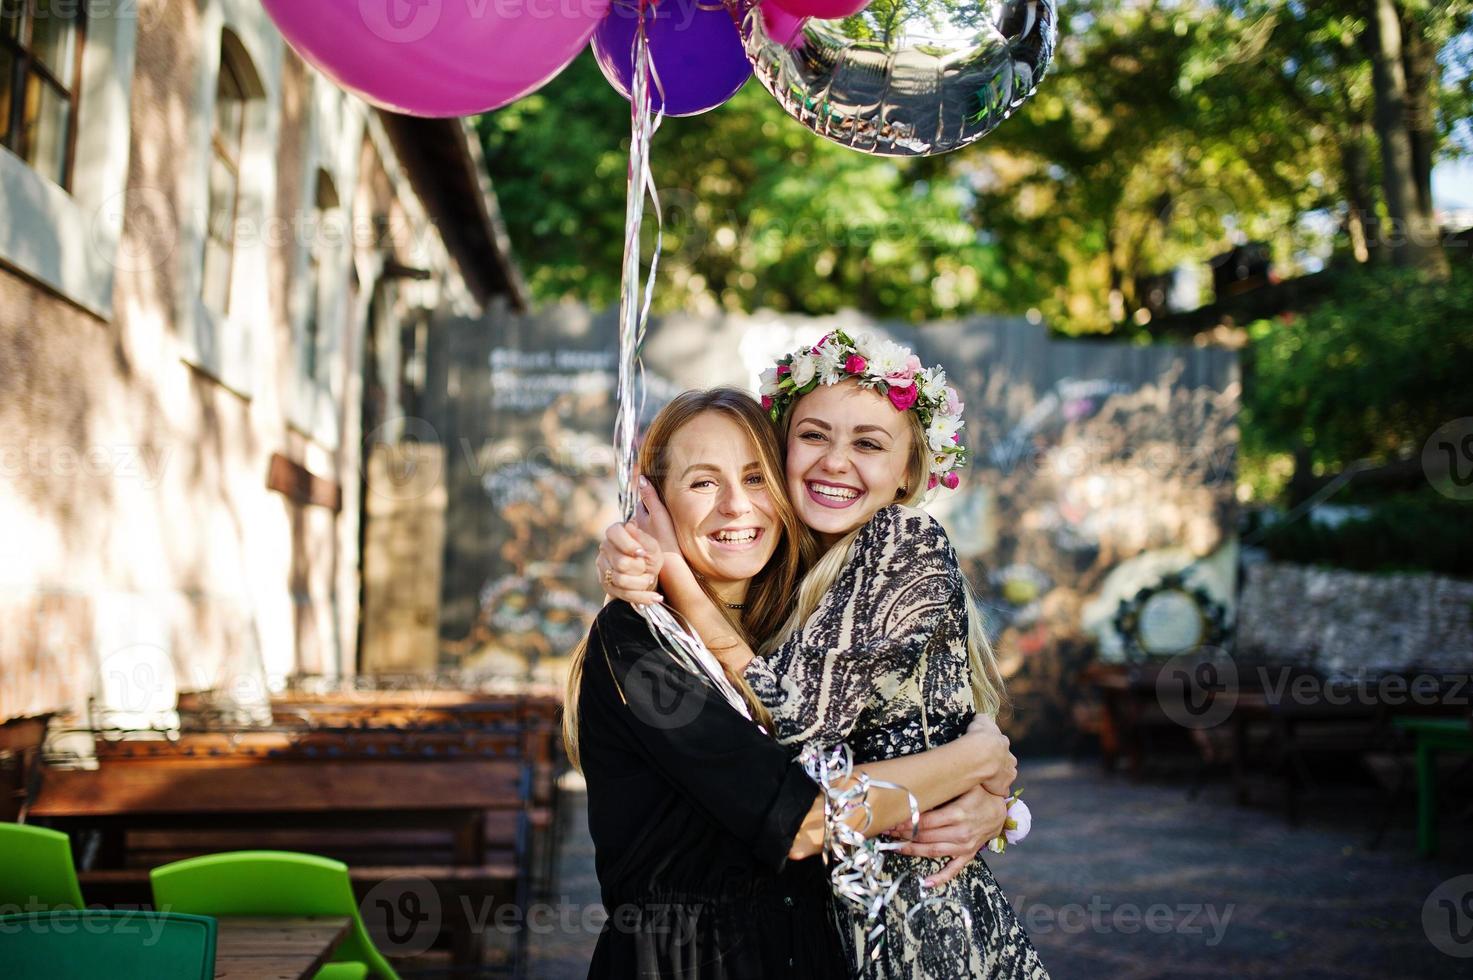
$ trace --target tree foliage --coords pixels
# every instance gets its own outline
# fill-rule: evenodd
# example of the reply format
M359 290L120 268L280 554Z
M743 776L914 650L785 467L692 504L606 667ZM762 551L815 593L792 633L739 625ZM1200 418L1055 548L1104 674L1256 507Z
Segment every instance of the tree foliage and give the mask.
M1391 267L1344 276L1333 299L1302 315L1255 323L1250 329L1253 343L1243 420L1244 452L1256 456L1304 452L1316 472L1336 472L1357 461L1385 463L1420 451L1428 436L1449 420L1473 416L1473 388L1467 377L1473 354L1473 268L1461 262L1447 280Z
M723 108L694 118L665 120L651 155L667 221L658 303L665 308L758 308L824 313L847 306L909 319L1038 308L1056 328L1072 332L1121 330L1144 303L1142 281L1184 263L1199 264L1243 238L1270 241L1280 267L1292 272L1317 242L1302 217L1331 215L1339 249L1373 259L1381 201L1372 76L1365 38L1368 0L1074 0L1061 6L1061 41L1053 68L1033 100L979 145L935 159L891 160L858 154L818 138L790 119L754 81ZM493 177L504 200L514 245L539 299L570 297L603 307L617 296L628 130L628 105L604 83L590 57L583 57L541 91L479 121ZM1398 0L1411 36L1443 54L1428 85L1433 153L1458 152L1454 137L1473 103L1467 37L1473 0Z

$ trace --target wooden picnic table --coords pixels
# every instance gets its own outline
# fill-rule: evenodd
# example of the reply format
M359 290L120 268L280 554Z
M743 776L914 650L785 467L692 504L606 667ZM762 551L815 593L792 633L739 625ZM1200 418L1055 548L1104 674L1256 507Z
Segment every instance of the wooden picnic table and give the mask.
M352 921L346 916L321 916L317 917L217 917L215 980L301 980L312 976L327 963L334 950L348 932Z

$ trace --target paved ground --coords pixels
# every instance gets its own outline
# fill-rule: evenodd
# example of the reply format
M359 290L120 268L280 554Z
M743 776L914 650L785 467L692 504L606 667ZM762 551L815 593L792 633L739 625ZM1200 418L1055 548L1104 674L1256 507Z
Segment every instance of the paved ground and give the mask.
M1277 812L1265 806L1237 808L1226 785L1210 784L1197 800L1187 800L1183 782L1133 782L1122 776L1104 776L1093 763L1024 762L1021 783L1036 815L1031 839L991 862L1056 980L1263 976L1282 978L1473 978L1473 836L1467 823L1444 822L1445 854L1433 862L1416 857L1410 804L1381 848L1370 852L1363 845L1380 812L1380 799L1367 791L1344 789L1306 807L1304 826L1290 830ZM544 980L582 980L596 934L597 888L579 795L568 833L559 897L544 915L560 924L534 936L532 976Z

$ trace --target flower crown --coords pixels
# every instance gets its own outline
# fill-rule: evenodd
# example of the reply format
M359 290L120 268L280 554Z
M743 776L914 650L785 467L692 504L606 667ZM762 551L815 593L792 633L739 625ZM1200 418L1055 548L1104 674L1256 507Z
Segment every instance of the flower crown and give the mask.
M779 360L776 366L761 375L761 402L772 421L778 422L796 399L821 385L833 385L850 378L857 379L861 387L874 389L888 398L898 411L915 410L925 431L931 453L929 490L941 485L953 490L960 484L956 468L966 463L967 451L960 438L963 405L955 389L946 383L945 371L939 367L923 368L918 357L905 346L864 333L853 339L842 330L835 330L811 347L805 347Z

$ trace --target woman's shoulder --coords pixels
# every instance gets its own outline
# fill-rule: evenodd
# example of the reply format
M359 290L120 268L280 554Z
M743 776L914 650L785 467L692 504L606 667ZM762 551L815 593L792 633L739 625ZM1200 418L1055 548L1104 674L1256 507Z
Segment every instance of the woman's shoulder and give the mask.
M621 631L643 625L644 621L632 605L626 601L618 599L610 599L597 613L594 620L594 626L601 631Z
M637 659L656 642L648 623L631 604L622 600L611 600L596 614L590 633L590 645L605 649L611 657Z
M884 507L874 515L861 533L861 537L873 546L889 543L930 548L949 547L949 541L945 529L935 517L921 509L897 503Z

